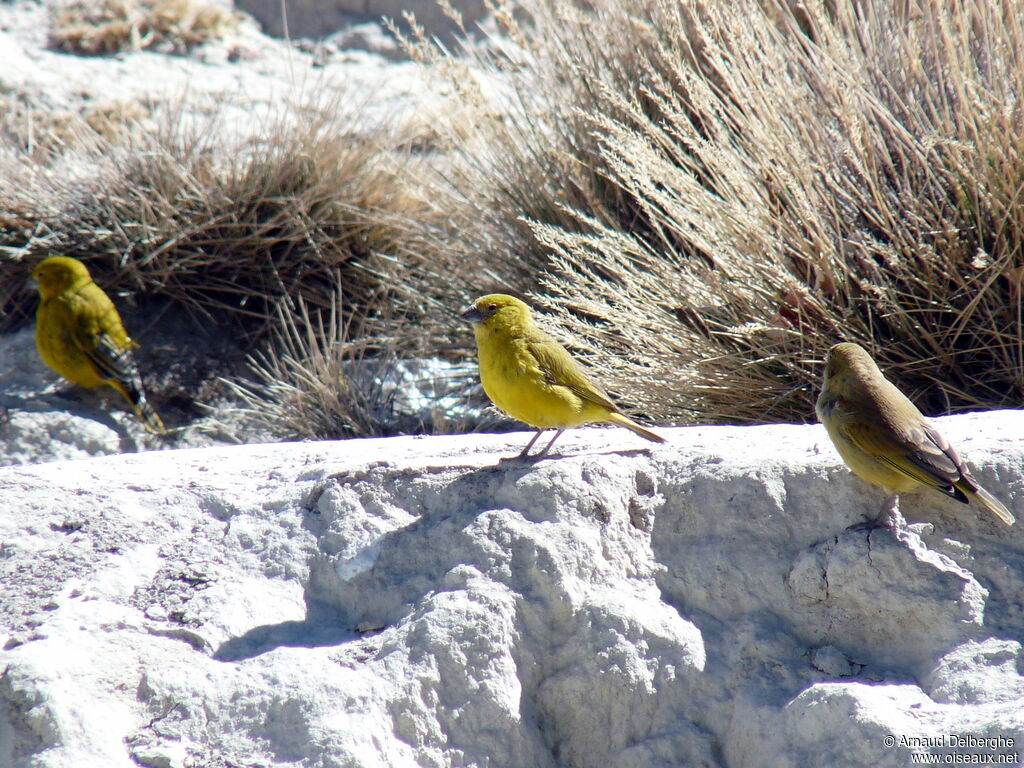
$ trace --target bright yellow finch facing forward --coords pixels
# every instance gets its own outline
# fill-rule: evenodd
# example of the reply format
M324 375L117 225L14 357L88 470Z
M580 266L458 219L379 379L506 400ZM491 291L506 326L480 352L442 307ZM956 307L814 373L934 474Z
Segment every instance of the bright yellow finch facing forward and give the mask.
M513 296L493 294L478 298L460 317L473 323L478 349L481 382L487 395L500 410L538 430L517 458L524 458L544 429L557 429L556 434L537 458L545 455L560 434L567 428L598 422L607 422L620 425L651 441L663 443L665 439L642 427L623 415L602 389L591 381L563 347L534 323L527 305Z
M831 348L827 357L823 387L816 404L816 412L843 460L858 477L888 491L891 495L883 507L879 520L895 514L897 493L929 486L965 504L973 501L1010 526L1016 520L1004 505L979 486L948 442L925 418L913 403L885 378L873 360L864 349L854 343L841 343Z
M55 256L42 260L32 272L42 300L37 312L36 343L39 353L45 364L71 383L88 388L110 386L122 394L148 431L162 433L165 429L162 421L146 400L131 349L137 346L127 335L115 306L101 288L94 283L85 265L74 258Z

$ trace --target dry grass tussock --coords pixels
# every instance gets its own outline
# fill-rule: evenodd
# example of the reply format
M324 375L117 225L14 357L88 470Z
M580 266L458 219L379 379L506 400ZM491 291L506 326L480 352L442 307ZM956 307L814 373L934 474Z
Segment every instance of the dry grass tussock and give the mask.
M515 293L553 267L550 250L531 236L530 221L543 221L569 232L583 231L580 213L612 225L628 205L621 191L608 181L588 111L599 106L587 71L625 92L639 67L639 53L625 61L613 61L597 46L583 53L582 13L563 3L548 5L527 2L513 6L505 2L490 5L501 31L483 46L471 44L453 52L434 45L410 17L408 35L393 24L391 29L413 59L427 66L427 72L451 98L447 109L432 116L437 144L445 154L441 191L455 199L451 213L464 250L487 255L491 268L478 292L500 289ZM454 22L467 35L457 11L448 8ZM527 18L529 23L520 27L519 18Z
M324 322L324 314L311 317L305 304L300 302L298 316L282 311L271 349L255 353L251 359L252 379L226 382L242 405L240 409L244 419L264 428L277 437L295 439L383 435L392 421L388 400L381 385L388 368L395 360L394 351L386 340L364 336L355 338L344 330L335 305ZM379 369L366 386L351 379L345 370L345 362L371 360Z
M44 110L33 106L31 95L14 91L0 95L0 145L18 154L22 160L45 165L56 156L83 142L92 143L102 140L116 143L149 118L150 112L146 106L134 100L115 100L92 103L79 110Z
M221 38L237 26L238 20L223 4L201 0L65 0L54 5L51 12L49 35L51 48L77 55L107 55L130 50L156 49L166 53L184 54L196 46Z
M344 303L344 290L339 286L337 300L330 313L311 316L301 301L297 312L281 312L271 347L250 357L251 376L226 382L233 398L242 405L221 415L224 420L246 423L279 439L336 439L414 433L448 434L468 431L480 425L477 410L483 406L472 366L421 365L403 358L401 331L375 335L353 335L341 320L338 307Z
M1024 209L1019 202L1024 176L1024 1L974 4L947 0L789 5L771 0L683 4L594 1L583 10L540 1L526 4L536 26L520 27L505 13L513 45L478 56L478 64L506 76L516 113L506 122L481 121L451 179L466 197L466 237L512 261L520 256L540 283L537 292L625 401L660 422L752 422L812 419L824 351L839 339L861 342L928 413L1018 405L1024 397L1022 313ZM482 102L460 73L468 109ZM437 55L420 46L421 59Z
M43 108L29 93L12 90L0 96L0 204L0 248L13 248L15 259L0 277L0 330L22 323L21 304L27 293L22 293L25 285L17 283L28 275L29 267L16 261L19 249L33 240L36 233L45 230L45 221L56 216L62 202L51 177L76 179L82 176L81 164L91 165L88 156L104 157L109 145L125 141L132 133L149 128L150 109L135 101L122 99L88 104L80 110ZM68 192L72 185L64 183L63 189Z

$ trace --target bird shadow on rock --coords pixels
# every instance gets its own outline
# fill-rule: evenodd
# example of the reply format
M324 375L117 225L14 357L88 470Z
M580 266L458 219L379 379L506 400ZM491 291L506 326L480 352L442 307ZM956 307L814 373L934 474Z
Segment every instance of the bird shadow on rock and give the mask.
M213 654L213 658L220 661L236 662L256 657L281 647L291 647L310 648L340 645L344 643L361 637L360 633L348 628L345 618L337 608L309 598L307 593L307 615L302 621L290 621L254 627L238 637L231 638L222 643Z
M516 456L499 459L497 464L487 466L481 469L501 469L517 467L531 467L552 460L580 457L613 455L625 457L643 455L647 453L652 449L646 447L633 449L616 449L601 451L575 451L568 453L550 453L540 456L533 455L525 457Z
M347 579L339 577L337 559L323 550L316 555L305 589L306 616L303 620L261 625L223 642L212 655L220 661L240 661L259 656L280 647L319 647L343 645L396 623L427 596L442 586L445 574L468 558L463 547L447 548L439 545L439 539L459 538L461 530L472 524L480 513L493 507L492 492L494 485L517 481L534 470L533 463L507 463L495 466L418 468L414 471L382 466L388 487L429 483L430 476L468 469L444 485L443 496L453 501L445 512L422 515L410 524L386 532L365 548L376 553L365 570ZM363 480L341 474L331 476L310 505L303 525L320 541L331 532L331 516L316 512L319 497L334 483L346 484Z

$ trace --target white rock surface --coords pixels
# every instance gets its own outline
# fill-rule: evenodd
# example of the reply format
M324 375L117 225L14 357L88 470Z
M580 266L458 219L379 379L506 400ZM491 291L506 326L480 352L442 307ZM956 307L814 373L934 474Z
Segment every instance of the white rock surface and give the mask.
M261 34L252 23L243 22L229 38L203 45L184 57L149 51L128 51L112 56L76 56L48 48L49 6L32 2L0 3L0 94L15 97L38 110L77 113L88 107L123 104L141 104L151 115L152 130L157 131L166 113L179 115L178 121L216 131L228 145L232 137L245 138L289 115L289 109L313 106L332 107L352 131L374 133L381 124L408 121L424 109L437 110L439 98L425 87L421 69L411 62L393 62L379 55L358 51L339 52L326 58Z
M602 766L906 766L912 752L992 756L1020 752L1024 734L1022 534L933 493L903 498L908 531L848 529L876 511L883 498L844 469L819 426L665 429L669 444L652 448L624 430L577 430L563 436L558 457L532 465L495 463L518 450L526 434L268 445L139 454L0 469L0 765L14 768L84 766ZM940 419L941 428L977 468L979 478L1020 517L1024 512L1024 412L1003 412ZM950 747L948 735L985 741Z

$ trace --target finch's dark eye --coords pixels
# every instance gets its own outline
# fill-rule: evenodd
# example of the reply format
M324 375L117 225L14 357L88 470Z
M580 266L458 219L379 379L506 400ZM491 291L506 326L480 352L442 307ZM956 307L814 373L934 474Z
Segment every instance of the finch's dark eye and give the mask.
M493 312L497 310L497 306L493 304L487 305L487 309L489 312Z

